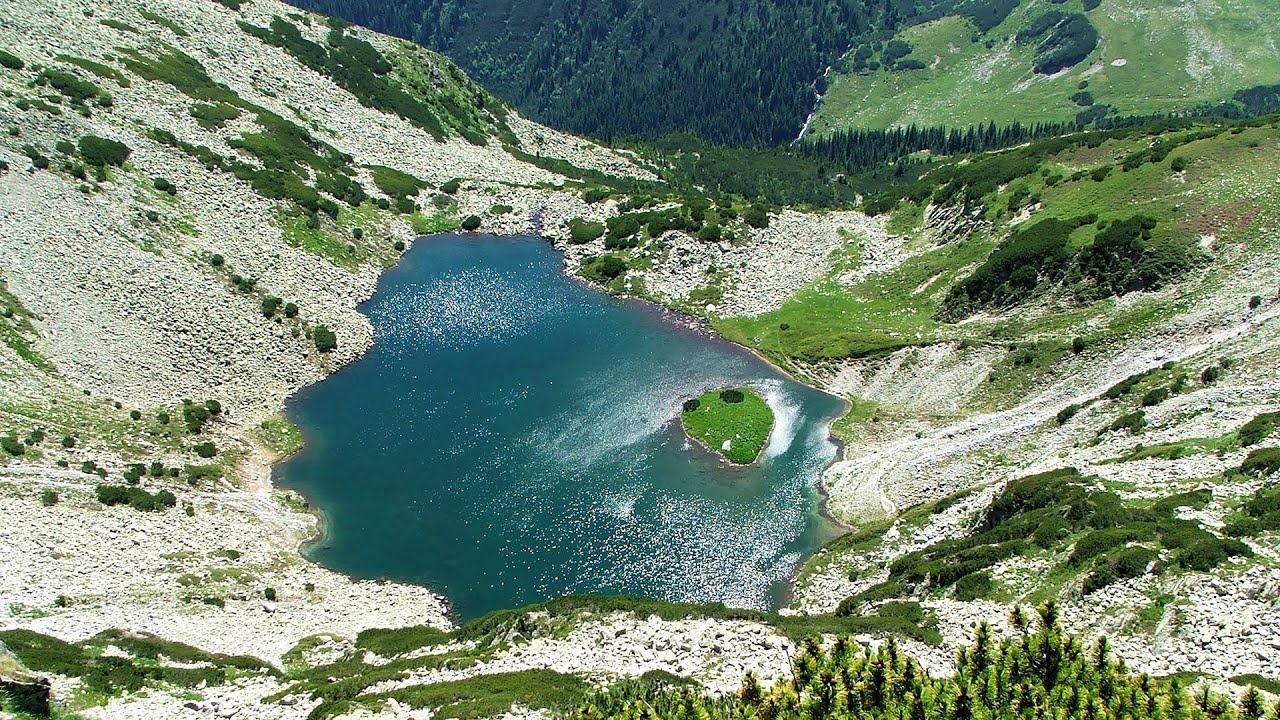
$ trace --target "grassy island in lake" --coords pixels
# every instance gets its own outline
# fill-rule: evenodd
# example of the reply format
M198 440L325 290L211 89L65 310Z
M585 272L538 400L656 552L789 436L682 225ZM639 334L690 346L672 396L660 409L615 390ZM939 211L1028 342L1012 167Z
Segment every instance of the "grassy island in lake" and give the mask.
M774 424L774 414L762 397L748 386L708 391L698 398L685 401L682 412L683 427L688 435L721 455L731 463L742 465L753 463L767 443Z

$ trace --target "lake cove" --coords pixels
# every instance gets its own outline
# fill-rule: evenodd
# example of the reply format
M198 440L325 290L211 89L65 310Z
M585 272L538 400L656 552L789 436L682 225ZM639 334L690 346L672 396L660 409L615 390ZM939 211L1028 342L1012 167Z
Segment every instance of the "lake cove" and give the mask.
M826 428L842 409L842 401L792 380L743 349L688 328L650 306L608 297L563 274L561 256L540 239L446 235L420 240L381 281L378 293L361 308L375 326L376 340L368 355L291 399L287 413L303 430L307 447L276 470L276 482L303 492L324 517L325 535L307 551L315 561L353 576L419 582L447 596L460 619L574 593L617 593L754 608L773 607L784 597L787 579L800 559L836 534L820 512L816 481L835 453ZM682 402L713 389L745 386L757 390L775 414L774 429L756 464L735 468L687 437L681 426Z

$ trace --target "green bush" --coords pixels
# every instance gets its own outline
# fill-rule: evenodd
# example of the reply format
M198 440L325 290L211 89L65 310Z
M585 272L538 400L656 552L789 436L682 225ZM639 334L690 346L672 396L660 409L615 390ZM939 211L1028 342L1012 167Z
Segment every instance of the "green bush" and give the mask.
M206 459L214 457L217 453L217 447L212 441L205 441L194 446L193 451L200 457Z
M44 489L40 494L39 498L42 505L46 507L51 507L57 504L59 500L59 496L57 492L51 489Z
M260 301L260 306L263 316L269 318L273 317L279 309L283 301L278 297L270 295L264 295Z
M1170 164L1170 169L1174 172L1183 172L1186 168L1188 163L1185 157L1180 156L1173 158Z
M337 348L337 339L336 334L325 325L317 325L312 331L312 338L317 351L323 353L327 353Z
M142 488L136 487L113 485L97 485L96 490L97 501L108 506L126 504L139 511L149 512L174 507L176 503L176 497L167 490L163 490L153 495Z
M299 310L295 302L289 302L284 304L283 311L285 316L290 319L297 317Z
M585 276L602 283L613 280L625 273L627 268L625 261L620 256L609 253L596 258L584 265L582 271Z
M370 172L376 187L387 196L396 199L400 199L418 195L422 189L426 187L426 183L412 175L393 168L381 166L370 166Z
M595 204L603 201L607 199L611 196L611 191L605 188L589 188L583 192L583 198L586 203L591 204Z
M752 228L761 229L768 227L770 220L767 208L759 204L750 206L744 215L744 219Z
M1250 475L1263 477L1271 475L1280 469L1280 448L1264 448L1251 451L1239 468L1241 472Z
M460 188L461 181L458 179L453 179L441 185L440 190L442 192L451 195L457 193Z
M212 414L208 408L204 405L192 403L188 401L184 401L182 408L184 422L189 432L193 434L199 434L202 430L205 424L212 418Z
M1232 557L1253 557L1253 551L1249 546L1240 541L1232 539L1222 539L1214 537L1202 541L1180 551L1176 556L1176 560L1182 566L1193 571L1208 572Z
M481 218L476 215L469 215L461 223L462 228L466 231L472 232L477 230L481 225Z
M25 62L17 56L0 48L0 66L13 70L22 70L25 66Z
M1205 368L1201 375L1201 382L1207 385L1216 383L1221 376L1221 369L1217 366L1210 366Z
M682 403L682 412L688 413L696 411L700 406L700 400L697 398L690 398Z
M269 587L264 589L264 598L268 601L274 602L277 598L277 594L274 588Z
M955 584L955 599L965 601L970 601L985 597L990 594L993 587L992 579L990 573L985 570L962 576Z
M12 456L20 456L26 453L26 446L12 433L0 436L0 447L7 453Z
M1260 442L1272 434L1276 427L1280 422L1280 412L1261 413L1249 421L1238 431L1238 438L1242 446L1250 446Z
M1125 544L1143 537L1144 529L1137 527L1118 527L1094 530L1084 535L1076 542L1068 561L1072 565L1081 565L1085 562ZM1150 530L1146 530L1144 534L1150 534Z
M78 145L81 155L88 164L100 167L107 166L120 166L127 160L131 153L131 149L123 143L113 140L92 135L86 135L79 138Z
M1144 411L1138 410L1121 416L1105 429L1103 432L1124 430L1133 433L1140 433L1148 424Z
M736 389L727 389L720 392L719 396L721 400L727 403L734 404L740 403L744 401L745 397L744 393L740 390Z
M184 470L188 483L194 485L203 481L208 481L212 482L221 479L224 475L224 471L219 465L186 465Z
M232 105L220 102L211 104L197 102L192 105L189 111L191 116L196 119L199 124L206 129L222 128L227 123L240 117L241 113L240 109Z
M1141 403L1142 407L1149 407L1158 405L1168 399L1170 395L1170 388L1162 387L1150 389L1142 398Z
M1058 425L1063 425L1075 416L1082 407L1078 404L1072 404L1065 407L1056 414L1055 419Z
M569 242L576 245L585 244L593 241L603 236L606 231L605 225L601 223L588 221L579 218L575 218L569 221L569 229L570 233Z
M1097 299L1137 291L1156 290L1172 279L1188 271L1194 264L1192 252L1187 245L1178 241L1154 239L1153 233L1157 226L1157 219L1143 215L1137 215L1126 219L1114 221L1098 232L1093 242L1079 252L1073 272L1079 276L1079 282L1072 282L1073 292L1082 299Z
M146 469L143 464L130 464L122 474L125 480L131 485L138 485L141 479L146 473Z

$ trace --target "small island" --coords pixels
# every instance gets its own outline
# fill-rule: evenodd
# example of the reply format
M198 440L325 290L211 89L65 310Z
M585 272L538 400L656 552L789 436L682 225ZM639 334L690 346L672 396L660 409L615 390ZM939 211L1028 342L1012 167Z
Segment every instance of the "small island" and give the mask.
M682 410L682 422L687 435L723 457L732 464L745 465L754 463L767 444L774 425L773 412L763 398L748 386L709 391L697 398L685 401Z

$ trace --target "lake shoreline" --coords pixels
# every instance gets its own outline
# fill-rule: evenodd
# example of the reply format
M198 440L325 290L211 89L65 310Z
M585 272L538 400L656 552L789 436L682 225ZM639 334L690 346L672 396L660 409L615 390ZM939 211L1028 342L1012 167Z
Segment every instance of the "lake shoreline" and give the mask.
M512 235L491 235L496 239L507 241L523 239L545 242L562 261L560 273L567 279L588 288L591 292L617 299L677 330L696 336L700 342L710 342L735 354L749 355L752 361L761 362L780 377L798 383L840 403L841 409L820 420L825 441L831 443L836 450L809 485L815 492L813 514L838 537L850 527L832 515L827 504L827 492L821 480L823 472L841 457L842 443L830 433L831 425L848 411L849 402L820 388L799 380L754 349L733 342L718 334L705 319L660 304L646 298L611 294L571 273L563 262L564 255L550 238L544 236ZM308 502L308 511L316 518L315 532L300 545L299 551L306 560L356 579L383 580L394 582L406 582L383 574L363 576L328 567L316 556L316 551L327 546L332 530L332 524L324 509L294 483L286 483L275 473L280 463L272 463L272 483L297 493ZM789 573L784 593L780 599L770 603L775 611L786 606L792 595L792 585L796 575L816 550L804 552ZM307 386L285 399L285 413L293 422L291 407L299 397L315 386ZM471 240L471 236L458 233L443 233L435 236L422 236L415 239L415 246L436 238L460 237ZM345 363L324 379L339 376L373 347L371 343L352 363ZM456 624L462 621L455 605L450 598L445 598L450 620ZM369 318L367 303L372 300L372 296L357 307L358 312ZM304 428L304 448L298 455L305 454L312 444ZM721 460L722 465L731 468L746 468L752 465L738 465ZM756 461L756 466L769 445L767 441ZM422 583L424 588L439 596L430 584ZM383 289L383 273L374 294ZM714 455L719 456L699 441L701 448ZM387 271L402 266L398 263ZM681 420L677 411L675 421ZM771 427L770 440L775 429Z

